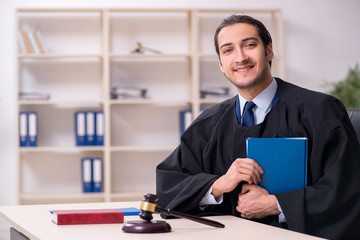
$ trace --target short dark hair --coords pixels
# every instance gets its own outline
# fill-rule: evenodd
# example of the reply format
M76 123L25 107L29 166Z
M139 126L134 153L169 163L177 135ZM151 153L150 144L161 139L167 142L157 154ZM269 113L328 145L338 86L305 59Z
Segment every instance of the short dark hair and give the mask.
M214 39L215 49L217 53L218 56L220 56L218 41L218 37L219 33L224 27L239 23L245 23L253 25L257 30L258 34L260 37L264 46L265 50L265 55L266 53L266 49L270 42L271 43L272 43L272 39L270 34L262 22L252 17L245 15L238 15L234 14L222 20L221 24L218 27L215 32Z

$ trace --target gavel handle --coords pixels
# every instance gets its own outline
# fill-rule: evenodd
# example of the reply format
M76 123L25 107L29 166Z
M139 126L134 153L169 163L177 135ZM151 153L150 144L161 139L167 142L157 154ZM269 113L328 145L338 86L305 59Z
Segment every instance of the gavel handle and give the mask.
M169 216L171 216L183 218L211 226L220 228L224 228L225 226L225 225L216 221L195 216L179 212L173 211L169 209L163 209L159 207L156 207L156 211L160 213L164 213L168 215Z

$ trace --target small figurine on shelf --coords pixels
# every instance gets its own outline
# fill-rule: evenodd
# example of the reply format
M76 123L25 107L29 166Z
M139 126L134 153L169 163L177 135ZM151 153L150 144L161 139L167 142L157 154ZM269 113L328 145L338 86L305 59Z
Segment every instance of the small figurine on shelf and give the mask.
M135 48L132 52L133 53L138 53L142 54L145 52L143 51L147 51L157 54L161 54L161 51L157 50L142 46L143 45L139 42L137 42Z

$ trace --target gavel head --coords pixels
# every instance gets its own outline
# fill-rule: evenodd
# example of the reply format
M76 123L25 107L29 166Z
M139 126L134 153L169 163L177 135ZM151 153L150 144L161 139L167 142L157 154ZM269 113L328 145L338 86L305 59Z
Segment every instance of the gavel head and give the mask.
M142 49L141 51L142 47L142 46L140 42L138 42L136 43L135 52L138 53L142 53Z
M141 211L140 215L139 213L140 218L149 222L153 219L152 212L153 214L156 210L156 209L158 198L156 195L149 193L148 193L144 195L144 199L141 203L140 209Z

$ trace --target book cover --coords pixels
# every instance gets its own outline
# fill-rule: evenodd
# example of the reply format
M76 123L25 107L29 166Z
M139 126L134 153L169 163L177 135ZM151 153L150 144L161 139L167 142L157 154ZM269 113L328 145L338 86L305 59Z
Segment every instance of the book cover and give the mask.
M137 208L131 207L127 207L129 208L120 208L118 209L124 213L124 216L137 215L139 215L141 212L141 210Z
M40 52L39 48L36 42L35 38L33 34L33 32L29 31L31 32L28 32L26 33L28 37L30 45L32 49L32 53L37 54L41 53Z
M307 184L307 138L248 138L246 141L246 145L247 157L254 160L263 168L264 172L262 179L259 185L267 190L270 194L274 194L284 192L305 188Z
M85 210L51 210L50 212L52 215L52 220L55 224L60 225L86 224L98 224L119 223L123 223L124 219L124 214L121 210L117 209L87 209Z
M19 52L23 54L26 53L26 49L24 41L22 35L22 34L19 30L18 34L18 38L19 48L20 51Z
M45 53L43 45L39 37L40 32L38 31L34 32L33 33L34 38L39 50L39 53Z
M43 53L47 53L49 52L46 44L40 31L36 31L34 34L36 39L37 39L38 42L39 40L39 45L41 46Z
M21 33L22 39L23 40L27 55L28 54L29 54L33 53L30 42L28 38L28 36L26 32L22 31Z

